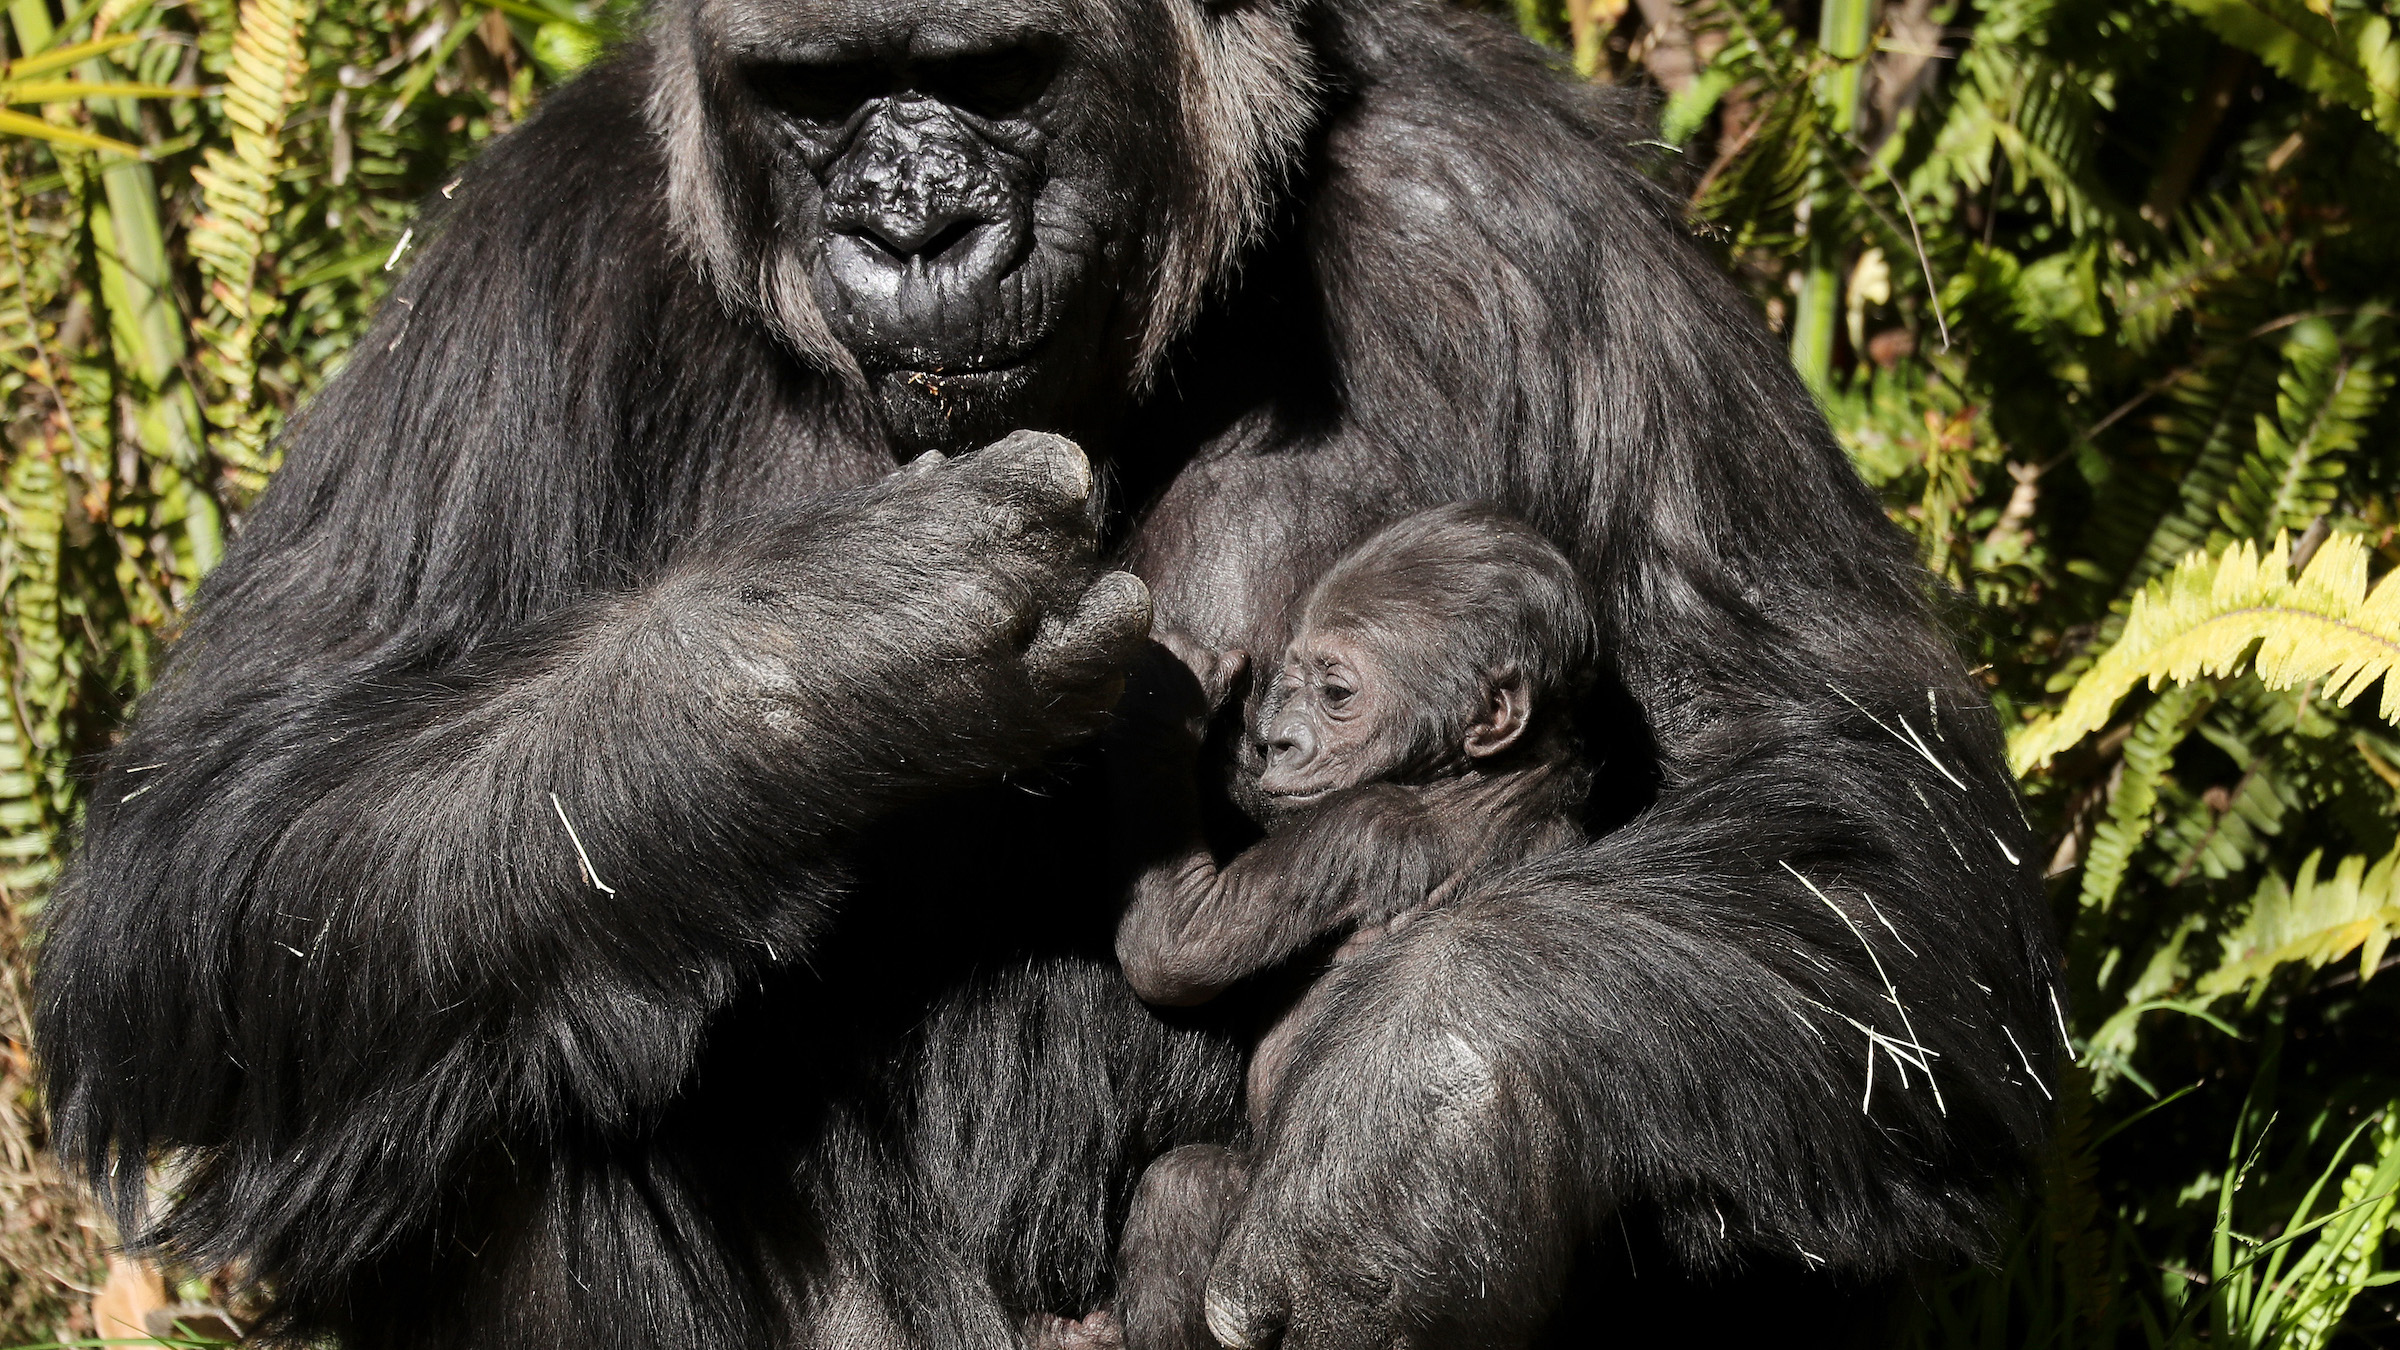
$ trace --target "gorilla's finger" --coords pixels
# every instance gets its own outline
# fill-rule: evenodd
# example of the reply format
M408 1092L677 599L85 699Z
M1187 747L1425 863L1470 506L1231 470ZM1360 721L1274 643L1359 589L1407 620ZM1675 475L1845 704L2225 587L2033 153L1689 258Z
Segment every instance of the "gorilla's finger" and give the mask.
M973 479L995 485L1004 497L1022 511L1022 526L1089 524L1086 511L1096 484L1090 460L1072 440L1051 433L1019 431L967 457L961 466Z
M1096 579L1081 595L1071 610L1044 623L1027 652L1026 661L1039 677L1070 678L1126 667L1148 634L1151 617L1151 598L1147 586L1137 577L1127 572L1109 572Z

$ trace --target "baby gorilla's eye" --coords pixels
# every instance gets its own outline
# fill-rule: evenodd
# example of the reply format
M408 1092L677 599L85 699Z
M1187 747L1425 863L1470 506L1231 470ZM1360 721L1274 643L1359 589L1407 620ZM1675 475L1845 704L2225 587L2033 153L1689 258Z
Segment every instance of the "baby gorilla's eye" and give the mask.
M1347 702L1355 692L1351 689L1337 684L1327 683L1320 686L1319 692L1321 699L1329 705L1337 707Z

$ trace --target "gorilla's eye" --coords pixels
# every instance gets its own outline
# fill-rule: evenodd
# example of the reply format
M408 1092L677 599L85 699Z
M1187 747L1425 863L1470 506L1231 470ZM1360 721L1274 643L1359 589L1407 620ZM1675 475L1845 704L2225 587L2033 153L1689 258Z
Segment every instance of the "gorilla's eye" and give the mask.
M1321 684L1319 692L1322 699L1328 706L1338 708L1347 703L1355 691L1341 684L1328 682Z
M954 107L989 119L1003 119L1020 113L1046 89L1056 70L1052 58L1028 44L998 50L952 57L926 67L921 77L925 91Z
M763 102L790 117L805 122L832 124L844 123L862 104L891 92L894 84L888 69L876 62L845 62L756 65L748 71L749 80Z

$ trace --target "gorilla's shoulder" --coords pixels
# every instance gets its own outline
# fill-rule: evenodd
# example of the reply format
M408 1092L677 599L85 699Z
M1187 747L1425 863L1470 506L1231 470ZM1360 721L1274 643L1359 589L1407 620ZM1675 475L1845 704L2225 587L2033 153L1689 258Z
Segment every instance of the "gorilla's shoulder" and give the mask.
M1676 212L1671 198L1644 169L1634 144L1650 136L1654 107L1643 95L1574 81L1553 57L1489 17L1429 3L1376 6L1333 0L1314 36L1325 67L1328 118L1318 152L1324 209L1311 212L1316 224L1350 235L1379 235L1407 253L1412 241L1477 272L1504 259L1584 258L1594 230L1669 231ZM1371 238L1344 242L1374 247Z
M1409 0L1390 6L1331 0L1312 29L1332 113L1330 129L1334 135L1430 138L1434 149L1477 152L1478 157L1531 156L1556 148L1561 140L1607 147L1622 158L1625 145L1650 134L1654 102L1634 89L1595 85L1572 77L1559 57L1527 41L1496 18L1425 0Z
M663 150L644 116L651 61L645 45L637 44L571 80L545 98L523 124L498 138L428 205L427 223L438 229L454 230L507 222L542 234L596 224L619 232L624 247L636 242L621 233L629 229L663 228L666 167Z

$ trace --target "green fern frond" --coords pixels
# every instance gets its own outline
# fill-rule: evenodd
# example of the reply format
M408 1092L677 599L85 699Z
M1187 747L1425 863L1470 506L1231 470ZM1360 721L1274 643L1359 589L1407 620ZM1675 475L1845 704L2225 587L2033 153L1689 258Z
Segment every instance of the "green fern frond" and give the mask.
M201 364L220 386L208 414L217 431L215 450L247 488L256 490L273 467L267 458L268 412L257 397L258 348L263 328L280 303L272 287L261 282L260 265L275 212L277 180L283 168L282 132L287 114L303 101L307 66L304 38L313 0L246 0L241 9L226 74L225 115L231 125L230 148L209 147L193 177L200 187L203 213L188 232L187 245L208 284L207 314L195 327L205 344Z
M2128 591L2143 586L2195 550L2205 547L2220 522L2225 496L2253 444L2260 418L2275 407L2278 368L2277 347L2246 338L2223 350L2222 361L2199 365L2166 392L2166 407L2152 425L2161 451L2180 467L2177 506L2157 522L2126 584Z
M2270 322L2281 299L2270 277L2243 271L2206 286L2207 303L2192 308L2193 357L2147 391L2156 400L2146 421L2153 455L2126 456L2094 490L2092 513L2081 528L2081 551L2097 569L2093 579L2114 582L2109 611L2083 652L2061 664L2046 682L2050 691L2065 690L2120 633L2126 606L2139 589L2195 549L2205 547L2220 524L2219 507L2253 440L2257 415L2273 411L2282 330Z
M2245 921L2225 938L2223 961L2197 983L2200 993L2217 996L2246 991L2256 996L2279 967L2301 961L2316 969L2359 951L2362 978L2370 977L2400 926L2400 894L2394 891L2395 874L2400 872L2400 849L2373 863L2358 854L2342 858L2330 877L2320 877L2323 850L2310 853L2292 883L2272 872L2260 885Z
M2334 507L2349 453L2358 446L2368 421L2381 406L2392 380L2377 369L2376 354L2381 315L2363 314L2349 335L2337 338L2331 325L2317 319L2296 325L2286 343L2275 418L2257 416L2253 451L2243 464L2219 513L2225 529L2235 538L2263 538L2280 529L2301 530Z
M2275 408L2280 347L2255 335L2261 308L2247 282L2235 289L2235 303L2218 305L2194 317L2202 333L2223 335L2203 346L2203 358L2176 375L2163 391L2163 410L2150 421L2157 449L2174 474L2174 506L2155 518L2118 585L2117 597L2085 650L2061 663L2044 683L2051 693L2069 689L2122 634L2129 600L2146 584L2222 534L2222 512L2235 476L2253 448L2259 418ZM2117 524L2135 493L2111 483L2102 496L2086 529L2093 557L2124 557L2126 551L2108 531L2137 526Z
M2108 815L2095 828L2085 859L2079 903L2105 910L2115 897L2135 852L2152 831L2159 786L2172 762L2174 751L2214 700L2205 686L2192 685L2170 690L2146 709L2123 747L2120 771L2109 800Z
M2270 843L2302 806L2295 788L2254 744L2254 728L2243 715L2223 709L2200 728L2200 734L2232 759L2242 774L2230 787L2198 794L2178 793L2156 828L2164 856L2153 871L2170 888L2182 885L2195 874L2217 881L2233 876L2264 860Z
M2282 1291L2291 1310L2287 1317L2293 1332L2281 1343L2295 1350L2313 1350L2330 1342L2358 1294L2378 1283L2385 1240L2394 1230L2395 1207L2400 1205L2400 1100L2386 1104L2374 1134L2375 1155L2351 1167L2341 1188L2334 1213L2341 1216L2319 1239Z
M2174 0L2182 8L2201 18L2222 40L2253 53L2279 73L2307 89L2357 109L2388 134L2400 138L2400 44L2395 44L2389 16L2371 12L2340 12L2302 0Z
M67 636L62 625L61 539L70 483L43 446L30 446L18 453L0 486L0 506L7 527L0 541L0 617L10 638L0 670L0 822L0 884L19 890L46 877L68 792L62 717L73 693Z
M2123 213L2095 171L2099 149L2099 109L2088 79L2042 53L1998 43L1978 43L1959 63L1961 91L1951 104L1927 161L1911 178L1911 193L1933 194L1946 178L1969 191L1983 191L2004 162L2017 189L2038 188L2051 209L2076 232L2117 226Z
M2280 271L2288 244L2275 209L2251 185L2232 194L2198 202L2182 215L2175 246L2157 265L2120 283L2115 293L2121 343L2136 351L2147 350L2166 332L2172 321L2202 297L2235 276Z
M2368 593L2368 549L2354 537L2338 533L2328 537L2299 579L2289 577L2289 538L2280 536L2263 559L2247 540L2214 557L2196 553L2136 598L2121 637L2078 682L2056 714L2021 727L2011 736L2010 761L2020 775L2028 774L2106 723L2116 705L2137 683L2163 684L2234 673L2256 646L2249 663L2270 689L2321 680L2325 696L2345 705L2400 664L2400 586L2387 578ZM2381 715L2400 724L2400 679L2385 680Z
M1812 124L1813 103L1788 90L1769 97L1757 111L1747 146L1710 181L1706 182L1690 208L1700 218L1738 222L1741 228L1736 247L1748 246L1763 237L1787 229L1801 200L1808 195L1814 166L1820 158Z
M1690 23L1695 34L1715 34L1721 43L1709 60L1709 70L1737 80L1754 79L1776 88L1795 87L1805 81L1805 63L1797 33L1771 0L1706 0L1694 8Z

